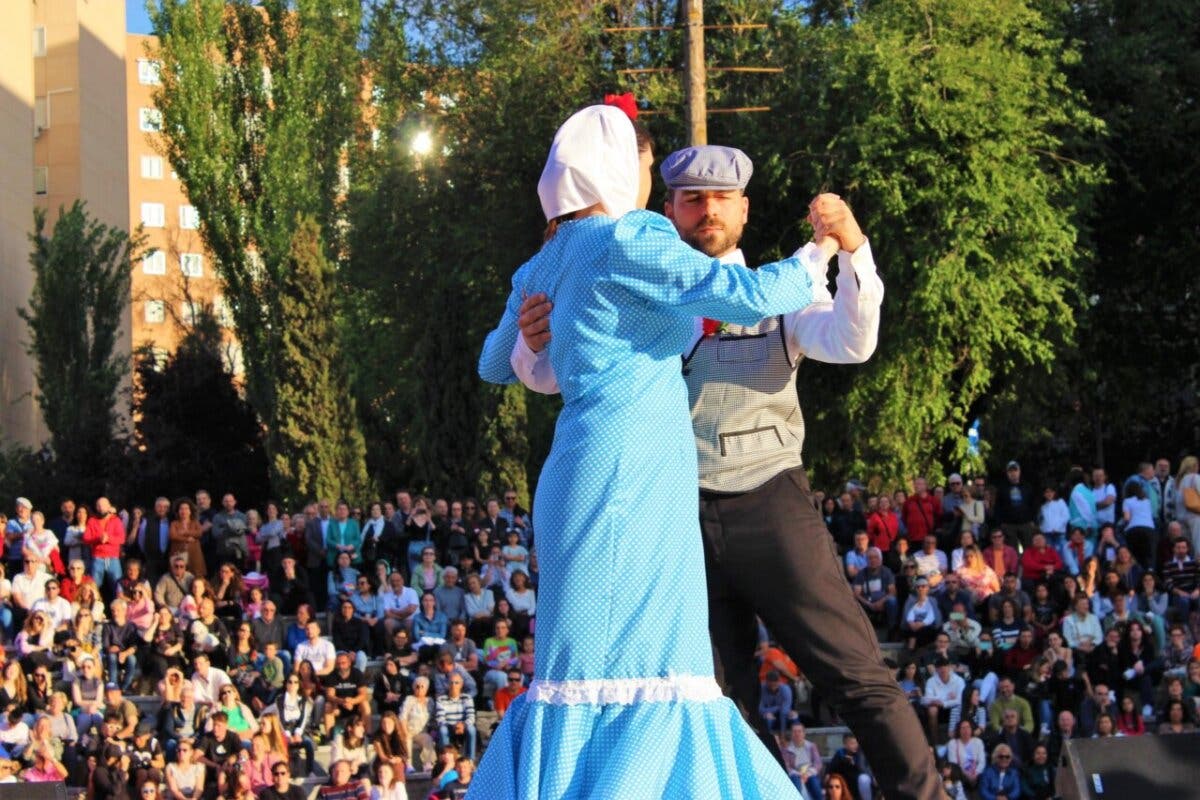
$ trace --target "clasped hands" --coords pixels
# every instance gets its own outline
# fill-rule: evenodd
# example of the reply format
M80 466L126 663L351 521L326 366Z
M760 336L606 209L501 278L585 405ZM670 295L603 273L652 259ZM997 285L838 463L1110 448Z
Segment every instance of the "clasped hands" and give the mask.
M848 205L840 196L832 193L823 193L816 196L809 204L809 213L807 219L814 229L813 241L831 258L839 249L852 253L865 243L866 238ZM551 339L550 326L550 315L552 304L545 293L535 293L524 298L520 309L517 323L524 341L531 351L537 353L544 349Z

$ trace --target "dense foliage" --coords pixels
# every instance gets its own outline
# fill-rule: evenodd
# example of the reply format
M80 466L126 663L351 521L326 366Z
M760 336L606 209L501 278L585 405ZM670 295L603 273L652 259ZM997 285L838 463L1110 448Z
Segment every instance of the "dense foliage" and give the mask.
M233 487L244 506L260 503L270 495L262 427L254 410L243 397L230 370L228 347L215 317L203 308L176 348L165 360L150 347L134 354L134 418L138 421L129 452L128 495L145 503L157 496L177 497L192 494L201 486L215 493Z
M67 209L60 208L52 230L46 231L47 213L35 208L30 257L35 282L28 306L18 312L29 327L28 349L35 362L38 403L50 434L49 450L44 462L56 482L90 494L105 491L109 481L118 474L119 442L118 388L128 372L128 359L117 347L122 320L129 297L131 262L139 257L143 241L139 231L133 235L99 222L88 213L82 200Z
M335 260L343 255L346 148L358 125L363 64L358 48L362 7L357 0L267 0L257 3L216 0L168 0L151 9L159 44L162 84L155 101L162 112L165 152L200 215L202 239L213 254L245 356L247 395L264 420L273 481L289 497L305 497L330 488L327 476L339 472L345 491L366 490L364 455L354 413L337 418L345 426L337 438L316 451L297 449L304 440L290 432L294 414L306 420L326 417L328 397L294 388L284 402L280 377L308 374L311 356L330 363L344 363L336 330L315 332L310 343L295 341L310 334L286 314L285 299L295 282L292 248L297 218L315 219L327 258ZM338 311L332 306L313 310L333 317ZM315 290L323 297L332 295L323 288Z
M820 482L853 473L894 483L915 472L994 467L1019 454L1041 477L1057 477L1070 463L1109 461L1116 470L1145 455L1178 456L1197 436L1196 254L1200 246L1195 194L1200 7L1179 1L1067 3L1062 0L833 0L801 3L731 0L706 3L707 23L768 26L708 31L709 103L714 109L767 106L768 113L713 113L709 141L740 145L756 162L744 248L753 263L788 253L806 239L805 205L820 190L842 193L864 223L887 287L879 352L863 366L803 365L800 390L811 430L806 455ZM246 398L259 415L275 489L291 496L364 491L368 473L378 485L486 493L511 485L527 492L549 445L558 400L480 383L473 369L483 337L499 316L513 270L539 246L542 221L534 191L549 137L567 113L614 90L636 91L661 156L684 143L677 4L654 0L621 4L566 4L544 0L299 0L167 0L156 9L167 154L200 214L246 356ZM972 456L963 433L976 416L982 421L983 452ZM757 66L783 68L781 74L724 70Z

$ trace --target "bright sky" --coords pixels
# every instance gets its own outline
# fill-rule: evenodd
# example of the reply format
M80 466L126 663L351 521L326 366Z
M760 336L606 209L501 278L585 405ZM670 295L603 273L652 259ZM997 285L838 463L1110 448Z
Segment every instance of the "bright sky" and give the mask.
M147 34L151 32L151 23L146 12L145 4L145 0L126 0L127 10L127 31L131 33Z

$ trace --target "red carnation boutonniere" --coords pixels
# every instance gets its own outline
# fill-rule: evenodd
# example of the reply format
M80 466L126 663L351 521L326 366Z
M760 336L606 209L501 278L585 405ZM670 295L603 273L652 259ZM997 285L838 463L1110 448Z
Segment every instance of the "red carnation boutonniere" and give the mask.
M727 323L708 318L703 318L703 335L707 337L726 332L727 330Z

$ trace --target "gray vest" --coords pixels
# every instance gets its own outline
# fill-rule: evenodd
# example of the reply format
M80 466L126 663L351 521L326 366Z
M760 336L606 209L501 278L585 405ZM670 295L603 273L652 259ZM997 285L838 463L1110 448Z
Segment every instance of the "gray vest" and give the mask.
M683 375L687 385L699 463L700 486L704 490L727 493L746 492L756 488L784 470L800 466L804 427L796 389L796 376L800 358L793 364L789 358L781 317L771 317L750 328L727 324L725 332L703 337L683 361Z

